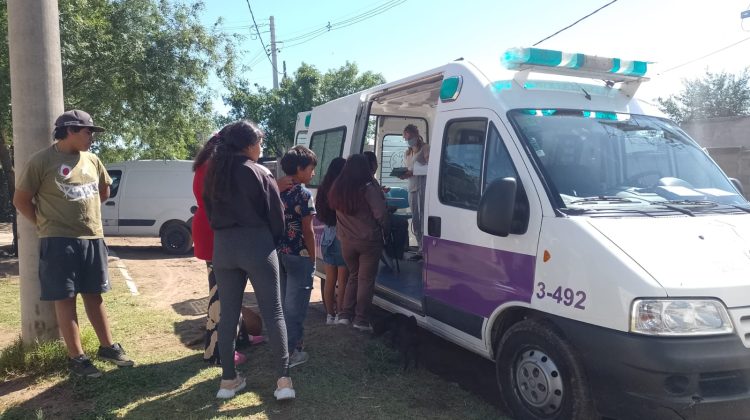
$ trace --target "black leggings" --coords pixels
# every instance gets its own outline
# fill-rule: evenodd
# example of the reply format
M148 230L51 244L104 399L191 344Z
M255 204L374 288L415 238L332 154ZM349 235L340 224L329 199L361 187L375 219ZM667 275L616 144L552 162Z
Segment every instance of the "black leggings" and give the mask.
M213 262L221 308L221 313L218 328L218 340L222 371L222 379L229 380L236 378L234 357L236 330L248 277L252 285L262 317L268 330L269 340L278 362L279 376L288 376L288 354L286 329L280 295L278 258L272 237L267 227L238 227L214 231L214 251Z

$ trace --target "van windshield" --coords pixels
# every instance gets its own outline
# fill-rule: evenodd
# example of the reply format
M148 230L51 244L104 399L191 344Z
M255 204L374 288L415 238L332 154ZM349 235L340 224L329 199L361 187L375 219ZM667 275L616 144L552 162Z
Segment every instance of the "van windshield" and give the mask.
M580 209L599 207L631 208L656 205L687 208L686 212L691 213L690 207L733 207L741 211L750 205L707 154L677 126L669 120L641 115L562 109L521 109L509 112L509 116L532 157L536 161L559 208Z

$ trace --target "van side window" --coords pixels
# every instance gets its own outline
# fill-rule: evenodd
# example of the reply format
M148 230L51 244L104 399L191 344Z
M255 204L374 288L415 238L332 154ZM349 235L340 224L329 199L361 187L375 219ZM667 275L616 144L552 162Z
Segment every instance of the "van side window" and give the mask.
M506 147L497 129L493 123L490 123L490 127L486 150L486 160L485 167L486 169L484 181L483 190L491 183L496 180L508 177L513 178L520 184L517 172Z
M339 127L334 129L313 133L310 142L310 149L316 154L318 163L315 171L315 175L307 187L317 187L324 177L330 163L335 158L341 156L346 132L346 127Z
M307 130L303 131L299 131L296 136L295 145L301 145L306 147L310 146L309 145L307 134Z
M485 169L483 191L494 181L504 178L514 178L517 183L516 203L511 228L511 233L516 234L525 234L528 228L528 222L529 204L525 191L511 157L495 125L491 122L487 142L485 154Z
M122 170L108 170L109 175L112 180L112 183L110 187L110 198L116 197L121 179L122 174Z
M443 151L441 156L439 182L438 188L440 201L445 204L473 210L477 209L481 194L481 178L484 146L487 128L487 119L462 119L448 122L445 129L443 143Z

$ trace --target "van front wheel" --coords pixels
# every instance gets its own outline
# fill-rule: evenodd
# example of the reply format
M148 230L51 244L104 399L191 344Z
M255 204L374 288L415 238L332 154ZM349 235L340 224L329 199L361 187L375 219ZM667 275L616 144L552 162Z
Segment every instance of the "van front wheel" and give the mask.
M499 344L496 359L497 377L503 399L516 419L594 419L596 412L590 398L585 374L572 348L554 329L552 325L531 320L525 320L514 325L504 334Z
M160 236L162 248L165 252L170 254L179 255L189 252L192 247L192 238L191 233L188 227L180 223L171 223L164 228Z

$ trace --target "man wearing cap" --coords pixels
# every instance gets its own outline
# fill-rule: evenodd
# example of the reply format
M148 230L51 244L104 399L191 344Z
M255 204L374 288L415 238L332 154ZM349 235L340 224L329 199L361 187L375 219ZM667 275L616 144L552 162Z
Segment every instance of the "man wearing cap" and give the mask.
M40 242L39 275L41 286L41 300L54 301L58 324L68 351L70 371L78 376L99 377L101 373L84 353L82 348L76 310L76 297L80 292L90 322L100 342L98 357L121 366L132 366L133 362L119 344L113 342L101 294L109 290L106 246L104 242L101 215L101 203L108 198L112 181L98 157L89 152L94 133L105 130L95 125L90 115L82 110L71 110L60 115L55 122L53 145L34 154L27 164L16 187L13 203L21 214L36 224Z

